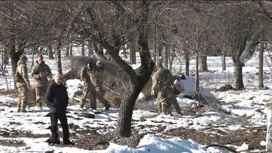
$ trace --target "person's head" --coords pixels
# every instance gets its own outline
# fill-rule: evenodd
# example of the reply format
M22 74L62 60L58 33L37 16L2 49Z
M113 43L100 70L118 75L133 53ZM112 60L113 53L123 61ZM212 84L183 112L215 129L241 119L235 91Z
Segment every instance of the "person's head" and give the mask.
M99 68L101 68L103 65L102 61L98 60L96 63L96 67Z
M89 70L93 70L93 65L91 61L87 64L87 67Z
M54 75L53 79L56 84L60 85L62 82L62 75L57 73L57 74Z
M37 60L38 64L42 64L43 62L43 56L41 55L40 54L37 58Z
M27 59L26 54L25 56L24 54L20 56L20 60L22 63L26 63Z

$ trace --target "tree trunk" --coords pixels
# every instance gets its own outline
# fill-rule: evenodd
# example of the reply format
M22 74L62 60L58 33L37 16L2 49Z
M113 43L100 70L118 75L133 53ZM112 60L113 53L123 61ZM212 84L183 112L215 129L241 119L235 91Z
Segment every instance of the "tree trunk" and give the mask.
M137 86L133 86L133 88L132 92L129 93L131 94L126 95L124 99L122 101L120 105L119 113L117 123L116 133L115 131L116 136L123 137L127 137L131 136L131 125L133 110L135 103L139 94L140 93L138 88L140 88L140 87L136 85Z
M264 43L260 43L260 47L259 58L259 82L258 87L263 88L264 87L263 80L263 61L264 47Z
M175 52L175 47L173 47L172 50L169 49L170 54L169 59L169 70L172 71L173 64Z
M132 44L132 42L130 42L128 43L130 50L129 48L130 54L129 52L130 56L130 64L136 64L136 55L135 48Z
M73 45L71 41L69 44L69 56L73 56Z
M65 56L67 57L67 56L69 56L69 46L66 46L66 53ZM57 52L58 52L58 51ZM58 53L57 53L58 54Z
M104 57L103 47L95 42L93 42L94 51L95 51L97 55L101 58L106 59L105 55Z
M24 49L21 48L20 49L21 45L19 45L19 49L16 53L15 43L15 39L14 38L11 42L10 47L10 52L11 62L13 75L14 75L16 71L17 63L19 61L20 57L24 52ZM15 83L16 81L14 80L14 89L16 89L16 83Z
M62 66L61 62L62 64L61 59L61 40L59 40L58 43L56 50L57 50L57 61L58 73L61 74L62 74Z
M201 56L199 57L200 65L200 72L207 72L208 71L207 62L207 56Z
M154 66L154 64L151 58L151 55L148 48L148 44L147 37L143 37L146 39L141 38L141 40L139 40L139 44L143 47L143 51L141 53L140 51L141 60L142 66L141 64L140 72L138 75L136 80L135 81L132 77L131 79L133 84L133 88L131 94L129 94L122 100L119 111L120 111L118 118L116 131L116 135L122 137L127 137L131 136L131 125L133 110L136 101L139 94L149 79L153 70ZM142 37L144 36L139 36Z
M235 64L235 70L236 84L236 90L243 90L244 88L243 80L243 76L242 72L243 64L239 62Z
M48 58L50 59L54 59L53 53L53 49L52 45L48 45Z
M133 110L136 100L139 94L142 90L145 85L148 81L152 72L154 67L154 63L152 60L148 45L147 28L147 22L149 11L149 4L147 1L143 1L143 9L141 18L141 27L139 27L139 39L138 44L143 47L142 48L143 50L140 54L141 63L139 75L135 76L135 71L132 70L127 64L123 66L129 71L126 71L128 74L133 85L132 91L126 98L122 100L120 107L120 111L117 122L116 135L116 136L121 137L127 137L131 136L131 125ZM123 60L124 64L126 63Z
M8 63L9 58L8 54L8 50L6 46L4 46L1 58L2 62L1 66L1 70L6 70L6 66ZM4 75L4 72L3 73Z
M81 56L85 56L85 46L84 41L81 45Z
M160 41L158 45L158 57L162 57L163 56L163 52L162 54L163 51L163 48L164 46L162 42ZM153 62L157 63L156 64L157 67L157 64L158 60L157 60Z
M189 61L190 61L189 57L189 53L185 52L184 57L185 55L184 59L185 57L185 66L186 76L189 76L189 64L190 66Z
M154 29L154 35L153 50L154 54L153 55L154 58L153 58L156 63L157 60L157 56L158 52L157 47L158 43L157 42L157 25L155 22Z
M195 75L195 92L197 96L199 93L199 69L198 71L199 65L199 57L197 54L196 61L196 65L195 72L196 70Z
M168 65L169 59L169 45L167 44L165 44L165 48L164 59L165 68L169 69L169 63Z
M88 56L91 57L89 56L94 55L94 53L92 48L93 44L92 46L92 41L90 39L88 42Z
M33 47L32 51L31 64L31 69L32 69L36 62L35 59L36 47Z
M247 39L247 37L242 38L237 40L241 40L237 42L237 47L239 48L232 48L234 49L232 50L237 52L232 52L232 57L234 65L235 74L236 80L236 90L244 90L245 88L244 89L243 78L243 73L242 68L243 70L244 63L241 63L240 58L240 57L244 50L246 45Z
M223 54L221 58L222 66L222 70L225 71L226 69L226 51L224 48L223 53Z
M4 49L4 53L3 57L4 55L3 59L3 63L6 65L8 65L9 62L8 49L5 45Z

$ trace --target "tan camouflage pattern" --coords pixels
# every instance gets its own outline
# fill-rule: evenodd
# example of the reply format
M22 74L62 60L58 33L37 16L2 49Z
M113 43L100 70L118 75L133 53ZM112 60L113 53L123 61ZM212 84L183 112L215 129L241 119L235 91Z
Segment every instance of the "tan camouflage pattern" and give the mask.
M23 87L19 87L17 88L18 92L18 99L17 108L17 112L24 112L27 110L25 110L27 103L28 94L27 91L28 93L28 88L25 86L21 86Z
M110 106L108 102L104 97L105 93L105 89L104 91L103 87L104 71L103 67L99 67L101 68L97 68L91 71L89 71L90 79L91 77L91 82L94 87L95 88L91 88L90 94L91 100L91 107L95 109L96 109L96 101L97 101L101 103L106 107L104 108L109 108Z
M16 73L19 73L20 76L22 76L21 80L19 80L16 82L16 86L18 91L18 99L17 108L17 112L25 112L25 110L27 103L28 88L26 87L30 85L29 78L28 80L27 68L26 64L20 61L18 61L17 64Z
M90 75L89 76L87 67L83 67L80 74L80 77L83 82L83 87L82 92L83 92L81 97L80 104L80 108L83 108L84 107L86 103L86 99L89 98L87 99L91 99L90 94L91 96L90 92L91 88L94 88L91 82ZM86 107L87 108L89 108L88 104Z
M179 115L180 113L180 108L177 102L175 93L172 85L173 83L173 78L171 73L169 70L162 67L160 67L154 74L152 77L152 83L153 81L152 87L152 91L154 95L157 99L157 108L159 113L162 113L166 115L171 114L172 114L172 110L171 106L173 105Z
M52 73L51 74L51 70L48 65L43 62L42 64L38 64L36 61L36 63L32 69L31 74L35 81L35 85L36 101L37 106L41 109L42 109L42 102L46 101L45 100L45 93L47 88L49 84L49 81L47 77L51 77Z

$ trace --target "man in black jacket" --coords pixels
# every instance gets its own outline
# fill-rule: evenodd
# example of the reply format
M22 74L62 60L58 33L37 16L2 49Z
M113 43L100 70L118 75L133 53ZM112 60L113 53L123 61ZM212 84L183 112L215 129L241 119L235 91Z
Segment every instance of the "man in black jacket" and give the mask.
M60 144L60 141L58 136L57 127L58 120L60 120L62 126L63 134L63 143L69 145L74 145L74 143L69 140L69 131L68 126L66 113L66 109L68 105L68 96L66 88L62 83L62 77L60 74L56 74L53 79L53 80L48 87L46 93L46 101L47 105L50 109L51 129L52 137L46 142L54 144Z

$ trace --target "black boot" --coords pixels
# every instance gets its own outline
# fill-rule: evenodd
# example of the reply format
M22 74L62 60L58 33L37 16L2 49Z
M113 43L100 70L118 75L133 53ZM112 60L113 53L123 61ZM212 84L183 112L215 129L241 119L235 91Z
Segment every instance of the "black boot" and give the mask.
M60 144L60 140L59 139L55 140L48 139L44 142L47 142L49 144Z
M69 140L67 140L62 142L66 145L75 145L75 143Z

